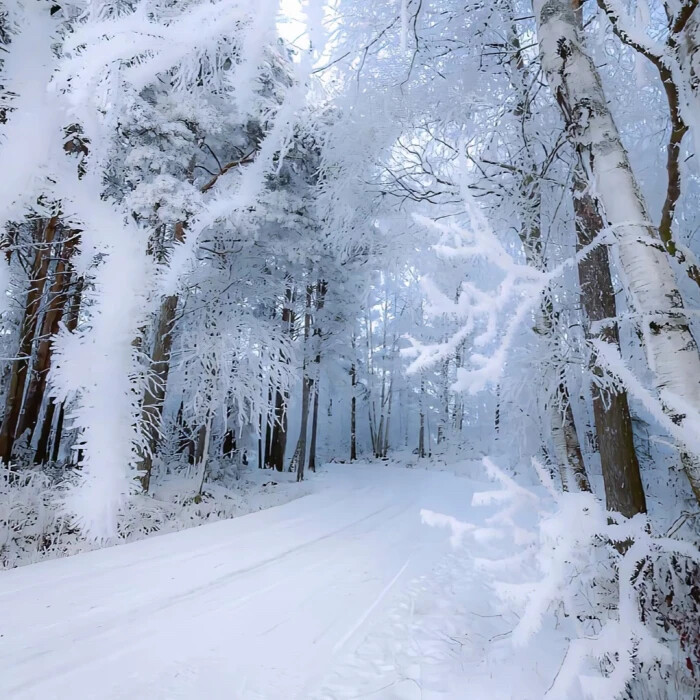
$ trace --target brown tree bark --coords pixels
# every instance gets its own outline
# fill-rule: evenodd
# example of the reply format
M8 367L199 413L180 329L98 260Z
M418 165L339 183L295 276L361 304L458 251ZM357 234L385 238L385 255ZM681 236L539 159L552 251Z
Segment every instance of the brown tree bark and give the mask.
M49 461L49 448L53 421L57 404L53 399L47 407L43 422L42 428L35 455L35 463L42 464ZM78 325L80 308L82 297L82 279L78 279L66 315L66 329L70 332L74 332ZM51 461L57 462L60 448L65 409L65 402L61 402L58 406L58 416L55 427L53 445L51 452Z
M43 403L51 361L53 338L58 331L59 325L69 300L69 290L72 274L70 267L70 260L79 241L79 233L75 231L65 231L59 259L54 267L52 283L47 297L48 303L44 316L35 353L33 365L21 412L15 433L18 438L28 429L30 442L37 424L40 410Z
M269 459L270 466L280 472L284 471L284 462L287 439L287 413L288 393L277 388L275 394L274 422L271 428ZM294 292L290 279L285 292L285 302L282 313L282 323L291 335L293 330L294 320L294 314L292 306L294 299ZM280 360L284 362L288 359L281 355Z
M632 424L626 391L603 389L595 380L592 384L593 407L605 492L607 508L621 513L627 517L646 511L645 495L633 437ZM610 270L607 247L601 245L593 249L589 255L581 259L578 265L582 305L588 320L587 333L588 338L600 338L619 347L619 333L615 318L617 314L615 296ZM578 247L582 248L590 244L603 229L604 224L593 199L586 191L586 182L578 170L574 180L574 206ZM591 372L602 379L603 373L593 353L590 359Z
M156 332L151 356L150 371L146 386L142 407L142 417L145 434L145 444L138 467L139 479L145 493L149 490L153 461L161 436L160 431L163 405L169 372L172 343L172 334L178 302L178 294L165 297L161 303L156 324ZM253 162L256 149L240 159L220 166L220 171L199 189L204 194L214 187L222 175L234 168ZM174 242L179 244L185 240L185 222L175 223ZM188 166L188 179L192 184L195 165L193 158Z
M150 360L150 365L142 407L142 418L145 435L145 447L140 461L138 465L139 477L144 493L149 491L154 456L160 440L160 429L162 412L170 366L170 360L172 345L172 334L178 302L178 295L168 295L162 300L157 319L156 330ZM175 225L174 242L179 243L184 242L185 234L184 223L179 222Z
M38 220L36 226L36 248L25 305L24 316L20 327L17 357L13 362L11 376L6 398L2 424L0 428L0 460L6 464L10 463L25 390L26 383L39 317L39 313L50 261L50 252L58 226L58 217L54 216L47 221Z
M533 0L542 66L553 95L561 109L568 138L588 179L594 187L596 203L609 230L614 233L617 256L626 281L625 293L639 320L638 325L645 338L643 346L661 408L676 428L673 432L679 443L683 443L682 433L692 434L692 415L700 411L700 353L668 257L657 227L651 224L645 200L609 108L597 67L586 50L578 20L570 0ZM700 456L694 454L682 463L692 489L700 503Z

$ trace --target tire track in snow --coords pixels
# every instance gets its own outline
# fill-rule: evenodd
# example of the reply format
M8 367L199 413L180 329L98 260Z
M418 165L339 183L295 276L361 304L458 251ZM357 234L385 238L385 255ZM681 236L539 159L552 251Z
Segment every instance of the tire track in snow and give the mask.
M100 620L100 627L96 629L89 624L77 629L71 628L70 636L75 636L82 643L89 641L91 646L98 641L102 642L112 636L121 634L123 625L138 621L142 623L144 614L152 619L157 618L159 614L184 602L201 596L213 590L225 588L232 580L284 562L289 557L314 546L373 519L397 506L391 503L332 531L251 566L236 570L196 588L171 597L155 607L149 602L129 611L128 615L118 614L108 619ZM234 611L254 599L277 588L285 583L285 578L280 578L272 584L258 589L238 599L226 603L227 611ZM46 642L49 646L45 650L14 660L11 654L5 656L6 661L14 665L33 665L38 659L51 654L62 643L60 637ZM64 662L46 670L47 674L56 678L75 671L91 663L91 659L79 658L70 667L66 667ZM325 566L325 562L316 562L295 571L307 572ZM140 640L127 649L122 649L110 658L115 658L144 643ZM19 692L32 686L34 682L10 688L8 692ZM406 506L398 506L400 514L406 510ZM151 635L159 629L152 624ZM380 520L383 524L392 518ZM89 615L89 611L80 617L84 618ZM145 630L138 631L143 636Z
M15 700L118 700L134 698L251 700L308 699L340 657L353 653L380 620L384 627L389 611L410 580L440 557L447 541L420 525L419 507L449 508L464 497L466 483L451 476L373 466L345 468L328 477L327 490L267 511L121 547L118 566L109 568L109 549L67 559L55 568L42 564L26 568L19 581L27 581L28 596L15 586L15 594L0 598L0 625L7 634L0 641L0 697ZM55 606L49 624L42 624L42 601ZM16 599L19 605L8 621L3 614Z

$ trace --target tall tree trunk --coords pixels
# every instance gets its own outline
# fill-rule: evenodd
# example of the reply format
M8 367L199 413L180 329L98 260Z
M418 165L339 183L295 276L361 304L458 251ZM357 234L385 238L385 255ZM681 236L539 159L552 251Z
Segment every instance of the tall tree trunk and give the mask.
M273 428L273 424L272 426L269 420L267 420L265 428L265 434L264 457L264 462L265 468L272 468L271 453L272 436Z
M591 492L591 488L582 453L581 446L571 404L569 400L566 407L563 423L567 445L567 452L569 456L569 461L571 465L576 486L579 491ZM569 399L567 387L563 382L560 387L560 391L567 390L566 398Z
M178 295L170 295L163 300L159 310L154 341L150 359L150 365L142 407L142 418L145 437L145 449L138 466L140 482L145 492L149 490L153 461L160 439L161 418L170 366L170 359L172 347L172 333L178 301Z
M222 442L222 455L229 458L233 457L236 451L236 442L235 433L233 429L227 428L224 434Z
M376 456L377 451L378 431L376 409L375 393L374 389L375 385L374 352L373 330L369 310L365 313L365 320L367 344L367 354L368 400L368 409L369 429L373 455Z
M495 389L496 399L496 403L494 419L494 428L497 438L500 432L501 412L501 386L498 382Z
M177 453L186 455L189 464L195 464L196 445L192 435L191 429L184 415L184 402L180 400L177 413L176 414L175 421L177 428Z
M351 410L350 433L350 462L357 460L356 432L357 400L356 394L357 380L357 372L354 354L355 348L355 336L353 331L351 344L353 355L353 359L350 370L351 386Z
M34 460L36 464L45 464L48 460L48 448L55 414L56 402L54 399L50 399L45 412Z
M38 421L40 410L43 402L51 361L52 342L69 300L69 288L71 280L70 260L78 242L78 233L74 231L65 231L60 256L55 265L52 282L48 295L48 302L42 323L32 369L16 431L18 437L28 429L30 442Z
M17 357L13 362L9 386L7 392L2 424L0 428L0 460L6 464L10 464L18 424L39 316L42 298L50 262L50 252L58 225L58 217L53 216L48 221L38 220L37 225L36 250L31 272L29 288L27 294L23 319L20 327Z
M49 460L50 439L56 404L52 399L45 414L40 437L35 455L35 463L42 464ZM74 332L78 325L82 298L83 279L78 278L69 306L65 323L67 331ZM61 441L65 409L65 400L59 404L58 416L53 434L54 438L51 453L51 461L57 462L59 453Z
M65 413L65 402L62 402L60 406L54 434L54 440L52 448L51 461L56 462L58 461L60 453L61 442L63 438L63 428Z
M424 405L425 385L424 379L421 373L419 408L419 430L418 453L419 459L425 458L426 454L425 443L425 409Z
M464 412L464 402L459 392L455 396L455 401L452 419L452 423L453 429L461 434L463 428ZM461 344L456 351L455 360L456 371L458 372L462 365L464 348Z
M591 489L586 470L572 409L569 392L562 375L557 390L557 399L550 408L552 415L552 437L556 453L563 490L567 491L571 489L570 477L573 477L577 490L589 492Z
M550 401L548 407L551 434L563 489L569 490L569 471L579 475L577 483L588 484L581 448L565 377L558 379L555 399ZM543 272L546 268L541 229L541 179L537 164L531 161L529 145L526 141L524 150L526 161L523 171L519 173L519 194L523 215L519 235L528 264ZM512 58L509 63L511 85L518 98L513 114L524 122L529 118L527 86L531 79L529 70L525 63L519 32L514 18L509 28L509 41L512 47ZM549 340L558 357L554 307L551 290L547 289L543 296L536 331ZM512 3L510 9L511 18L516 17ZM497 414L500 425L500 407ZM523 127L522 131L524 140L526 131Z
M145 442L138 466L139 479L145 493L149 490L154 455L157 450L161 435L162 412L170 366L172 343L172 334L178 302L178 294L165 297L162 301L156 323L156 331L150 361L150 370L146 385L142 406L142 418ZM232 169L253 162L247 155L245 158L220 166L220 171L199 189L204 194L215 186L220 176ZM185 221L175 223L173 240L175 244L182 243L185 239ZM188 181L192 184L194 180L195 158L191 157L188 167Z
M308 429L309 402L312 382L309 372L309 363L308 359L309 351L311 319L311 308L313 289L309 284L306 290L306 306L304 318L304 340L302 376L303 387L302 392L301 419L300 432L291 466L296 468L296 481L303 481L304 473L306 457L306 444Z
M313 385L313 409L312 416L311 437L308 466L310 471L316 472L316 454L318 425L321 351L322 339L323 338L321 324L322 323L321 312L324 307L328 284L325 280L319 280L317 284L316 306L317 312L314 322L315 359L314 360L315 367Z
M287 439L287 413L288 393L277 388L275 394L275 409L274 422L271 428L269 461L271 466L280 472L284 471L284 463ZM294 315L292 306L294 299L294 292L290 279L285 292L285 302L282 314L282 323L291 335L294 323ZM279 360L286 363L287 359L282 355Z
M202 501L203 491L207 472L207 468L213 416L211 412L208 412L204 423L198 430L195 462L201 471L200 483L198 491L194 498L194 502L198 504Z
M384 430L384 435L383 442L381 446L381 458L386 459L388 455L390 430L392 410L393 400L393 375L389 382L389 386L387 394L387 403L386 422Z
M145 442L143 454L138 465L139 477L144 493L149 491L153 462L161 436L161 417L169 373L172 344L172 334L178 302L178 294L167 296L162 300L157 317L155 335L150 360L150 364L142 406L142 418ZM174 241L179 244L185 240L184 224L179 222L175 226Z
M356 431L356 396L354 390L351 399L351 414L350 437L350 460L353 461L357 460ZM353 382L356 374L354 363L352 367L353 377Z
M441 370L442 412L438 426L437 433L437 444L440 444L447 439L447 432L450 412L449 367L449 358L444 360Z
M261 469L265 468L264 454L263 421L263 414L261 413L258 417L258 437L257 441L258 463L258 468Z
M384 439L384 422L385 418L383 412L380 416L380 420L379 424L375 438L374 453L374 458L381 458L381 451Z
M387 421L386 413L388 384L387 383L387 346L388 312L389 305L388 296L388 288L385 287L385 297L383 307L382 324L383 328L382 339L382 377L380 399L380 419L376 437L375 454L375 458L379 459L383 457L384 449L384 445L386 441Z
M674 424L691 432L700 413L700 358L666 252L657 228L651 223L643 198L607 103L596 67L585 51L577 25L576 14L569 0L533 0L533 8L537 24L542 66L566 122L568 135L592 184L604 219L615 237L619 260L627 282L626 296L639 319L647 359L663 409ZM696 453L684 466L692 489L700 502L700 461Z
M270 468L271 464L270 459L272 428L270 417L270 411L273 410L272 406L272 402L275 395L272 380L270 379L266 408L266 412L260 416L261 428L261 440L263 443L262 464L262 468ZM264 439L262 432L264 426Z
M312 421L311 430L311 440L310 445L308 467L311 472L316 472L316 466L317 438L318 426L319 404L319 392L318 387L315 387L313 399Z
M303 379L300 432L292 462L290 466L295 469L297 481L302 481L304 477L304 472L306 457L306 441L308 430L308 421L310 398L310 380L305 374Z
M284 459L286 450L287 432L287 425L286 400L285 394L281 391L277 389L275 399L275 411L274 422L271 427L269 460L270 466L280 472L284 471Z
M633 437L632 424L626 391L603 390L598 382L594 381L591 388L593 397L593 409L606 497L607 508L629 517L646 510L645 496ZM617 315L615 296L610 270L607 247L600 245L578 263L582 305L587 318L587 337L599 338L620 348L617 323L613 320ZM574 209L576 217L577 242L580 249L589 245L602 230L604 225L593 199L586 191L586 184L582 173L577 169L574 178ZM594 351L590 359L590 369L596 375L602 378L604 372L596 363Z

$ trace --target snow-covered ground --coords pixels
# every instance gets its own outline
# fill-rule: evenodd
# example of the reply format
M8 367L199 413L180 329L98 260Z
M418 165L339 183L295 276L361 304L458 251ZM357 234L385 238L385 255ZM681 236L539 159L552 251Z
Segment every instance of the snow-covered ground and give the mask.
M482 595L478 580L469 579L467 559L451 552L447 532L421 524L420 509L425 508L464 517L471 499L471 480L448 473L372 465L331 465L318 477L317 492L279 507L177 533L16 569L0 574L0 698L68 699L165 698L310 698L315 697L452 698L477 697L454 677L432 678L424 666L458 657L468 629L457 629L467 618L455 614L465 586ZM465 600L474 616L490 614L481 600ZM430 647L411 659L410 646L424 639ZM473 655L459 662L482 663L484 659ZM503 631L503 620L496 618L497 633Z
M49 478L39 470L22 472L22 478L13 481L6 477L8 471L0 469L0 570L79 553L124 542L131 542L158 534L164 534L277 506L308 494L315 488L314 474L298 484L293 473L285 472L280 473L250 467L241 471L238 479L207 480L200 499L194 499L201 486L201 474L196 470L178 470L176 474L163 475L153 480L149 494L134 494L119 516L119 535L102 541L87 540L61 513L61 497L57 498Z
M0 700L176 699L207 700L349 700L359 698L402 700L581 700L583 685L596 700L626 697L628 683L634 683L633 698L696 698L691 647L677 636L693 632L691 619L670 631L638 622L638 598L649 590L626 576L619 587L605 570L635 569L641 556L663 566L663 547L682 548L675 540L650 536L645 519L612 524L604 508L590 494L558 494L540 466L541 487L523 488L489 459L410 468L383 463L329 464L313 478L309 495L258 512L173 533L0 572ZM624 659L644 652L647 671L632 678ZM637 544L621 553L615 546L620 526ZM601 661L605 654L620 660L613 673ZM608 541L591 552L591 540Z

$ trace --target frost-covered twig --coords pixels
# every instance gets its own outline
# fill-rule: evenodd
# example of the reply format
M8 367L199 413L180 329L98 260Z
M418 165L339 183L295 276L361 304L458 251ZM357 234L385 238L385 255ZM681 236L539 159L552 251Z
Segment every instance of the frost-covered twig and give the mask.
M607 700L626 697L631 683L643 682L648 688L654 677L662 683L669 672L680 676L692 668L692 645L700 626L686 616L664 628L658 625L659 610L655 608L659 600L671 601L682 610L685 601L690 600L690 588L673 572L683 560L691 573L700 567L700 550L686 542L654 533L649 519L641 513L630 519L608 511L591 493L558 492L547 470L534 458L532 463L549 498L522 487L489 460L483 460L490 476L504 488L474 495L474 505L501 505L500 509L487 520L487 530L435 513L423 519L428 524L451 527L455 545L469 535L476 541L512 541L518 553L487 559L476 559L477 566L490 580L493 589L509 611L517 613L519 619L510 637L515 646L531 645L548 617L558 609L579 622L573 627L574 636L546 697L568 699L577 688L594 700ZM538 521L526 527L519 523L538 509ZM685 652L691 665L682 657Z
M430 315L451 314L460 323L457 329L446 341L426 345L411 337L411 347L403 351L406 357L412 358L407 371L417 372L451 356L464 340L471 337L475 351L469 356L470 366L459 368L453 390L477 393L497 384L501 376L518 331L526 320L534 314L541 305L543 294L570 268L585 258L597 247L606 243L612 229L607 227L588 245L550 270L542 271L517 261L504 247L477 206L467 197L465 204L469 221L466 227L417 216L417 221L440 236L440 243L433 247L439 255L450 258L458 257L474 264L485 262L495 268L502 279L495 289L483 289L470 281L462 282L457 300L453 301L443 294L431 280L423 279L422 286L428 300L427 311Z

